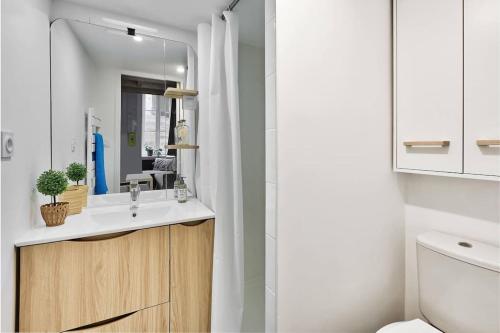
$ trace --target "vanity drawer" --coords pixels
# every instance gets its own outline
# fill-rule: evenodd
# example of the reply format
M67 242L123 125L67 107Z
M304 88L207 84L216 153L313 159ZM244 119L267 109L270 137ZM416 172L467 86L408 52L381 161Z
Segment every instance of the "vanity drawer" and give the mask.
M160 305L137 311L105 322L101 324L93 325L90 327L81 329L77 329L71 332L87 332L85 333L101 332L169 332L169 303L165 303Z
M23 247L20 250L20 268L19 327L21 331L62 331L77 328L164 303L169 301L169 227L160 227L98 237Z

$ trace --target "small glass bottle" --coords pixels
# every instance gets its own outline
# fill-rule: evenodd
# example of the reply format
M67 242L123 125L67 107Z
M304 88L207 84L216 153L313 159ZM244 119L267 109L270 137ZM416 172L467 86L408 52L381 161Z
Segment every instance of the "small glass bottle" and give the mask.
M178 198L177 198L179 203L183 203L187 202L187 186L184 181L182 177L181 176L180 182L178 186Z
M179 173L178 175L177 173L173 188L174 190L174 198L176 198L177 200L178 196L179 184L181 183L182 179Z
M182 120L179 120L175 129L176 143L176 144L181 145L185 145L189 144L188 139L189 128L186 123L185 119L180 119Z

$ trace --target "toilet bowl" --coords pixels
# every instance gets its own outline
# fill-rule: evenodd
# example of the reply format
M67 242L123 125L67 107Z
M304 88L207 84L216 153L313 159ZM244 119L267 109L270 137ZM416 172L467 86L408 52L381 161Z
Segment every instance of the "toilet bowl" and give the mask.
M399 322L393 323L385 326L376 332L378 333L443 333L430 325L419 319L416 319L411 321Z
M497 317L500 312L500 299L494 290L498 290L498 281L500 281L500 247L438 232L430 232L417 236L417 261L419 308L422 314L430 324L418 319L410 321L393 323L378 330L377 333L438 333L442 332L465 333L475 332L480 333L500 332L500 322Z

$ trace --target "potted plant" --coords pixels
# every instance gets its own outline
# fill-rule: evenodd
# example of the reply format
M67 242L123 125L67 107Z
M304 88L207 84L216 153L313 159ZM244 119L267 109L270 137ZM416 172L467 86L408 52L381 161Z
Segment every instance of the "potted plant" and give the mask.
M152 146L146 145L145 144L145 149L147 153L147 156L153 156L153 152L154 150Z
M64 192L68 185L68 181L63 171L48 170L42 173L37 180L37 190L41 193L45 195L51 196L51 203L40 206L42 216L47 226L51 227L64 224L68 212L69 206L68 202L56 202L56 196Z
M86 166L80 163L71 163L67 168L66 173L67 177L72 181L77 183L69 187L68 190L78 190L81 197L81 206L86 207L87 206L88 186L84 184L80 185L79 182L86 178L87 170Z
M161 157L163 151L162 148L158 148L155 152L156 152L157 157Z

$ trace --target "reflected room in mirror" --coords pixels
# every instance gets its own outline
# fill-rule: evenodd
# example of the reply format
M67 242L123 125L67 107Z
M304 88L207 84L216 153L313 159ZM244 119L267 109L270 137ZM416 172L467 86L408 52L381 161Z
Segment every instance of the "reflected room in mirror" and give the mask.
M131 182L139 182L142 190L150 190L172 188L177 175L178 166L177 151L166 147L175 143L174 133L182 104L181 100L164 97L166 88L184 88L189 71L188 64L194 53L190 47L183 43L135 33L135 29L119 30L80 22L58 19L51 24L51 73L52 169L63 170L73 161L87 165L87 182L90 194L99 194L128 192Z

